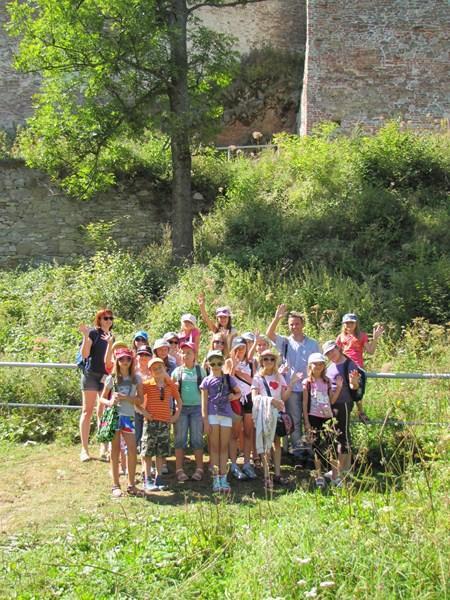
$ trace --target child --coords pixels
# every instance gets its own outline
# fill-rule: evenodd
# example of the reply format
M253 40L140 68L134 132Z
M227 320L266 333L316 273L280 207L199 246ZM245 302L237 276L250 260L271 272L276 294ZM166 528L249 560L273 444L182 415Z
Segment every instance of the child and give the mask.
M181 400L177 387L172 381L167 379L164 361L160 358L154 358L147 364L151 375L143 384L144 406L147 412L145 419L141 444L141 455L144 459L145 465L145 491L155 491L165 488L161 477L164 458L170 454L170 425L178 420L181 409ZM151 462L152 456L156 456L156 474L154 482L151 476ZM172 416L172 397L175 401L175 412Z
M190 445L194 453L197 468L191 478L195 481L201 481L203 477L203 424L201 408L201 396L199 387L202 381L206 376L206 372L195 362L195 347L193 343L184 342L181 346L183 364L172 373L172 379L178 386L178 390L182 399L182 407L180 416L175 426L176 477L179 482L184 482L189 478L184 471L183 467L185 450L187 446L188 432L190 439Z
M252 396L255 401L256 396L268 396L272 397L272 403L279 411L284 411L284 404L292 392L292 388L300 378L301 373L294 373L291 378L289 385L287 385L285 380L278 370L278 354L275 349L267 349L260 354L261 367L259 371L255 376L252 383ZM274 446L273 451L275 476L271 480L269 469L269 451L264 452L262 456L264 471L264 482L266 488L272 488L273 484L286 485L286 480L281 477L281 449L280 438L274 434L273 444Z
M254 436L254 425L252 417L252 405L251 386L253 378L253 363L247 361L247 345L246 340L242 337L238 336L233 339L230 357L225 361L224 372L234 376L241 391L240 403L237 403L238 412L232 407L236 415L233 419L233 424L230 443L231 474L238 480L247 479L256 479L257 476L250 462L250 456L253 448ZM244 465L241 472L237 464L237 447L242 429L244 434L243 441L244 459Z
M326 358L320 353L312 353L308 359L308 376L303 381L303 410L305 430L313 445L315 467L316 473L315 483L318 488L325 488L325 480L321 473L322 459L326 459L327 451L331 448L333 441L333 433L331 427L331 420L333 416L331 407L339 395L342 385L341 381L337 382L335 392L331 393L331 384L325 373Z
M331 364L327 367L326 375L330 381L332 392L337 391L333 404L333 414L336 420L337 437L336 435L338 460L337 471L333 469L332 478L332 483L338 486L341 485L341 478L344 473L349 471L351 467L351 448L350 425L350 415L354 404L351 391L359 389L361 382L361 375L357 368L356 364L343 354L341 350L333 340L325 342L323 349L323 353Z
M168 332L164 334L163 339L169 343L169 356L173 358L176 362L176 365L179 366L182 364L182 359L180 349L180 342L178 334L174 332Z
M373 329L373 338L370 342L366 332L360 330L358 318L356 314L352 313L346 313L342 319L342 329L336 340L336 344L341 348L342 352L352 360L358 367L364 367L363 351L373 354L375 352L378 339L384 334L384 328L382 324L377 324Z
M227 344L230 349L232 340L237 334L237 330L232 325L231 309L227 306L220 307L216 309L216 321L210 318L206 310L205 301L205 297L202 292L198 297L198 301L202 317L209 330L215 333L221 332L227 336Z
M111 443L111 470L113 483L112 488L112 497L117 498L122 495L119 480L120 435L122 435L125 441L127 449L127 465L128 481L127 494L132 495L139 495L139 491L135 485L135 475L137 458L134 421L135 407L141 407L143 401L142 384L141 377L135 374L133 353L130 349L119 348L115 354L115 360L112 373L106 379L103 392L100 401L105 405L110 407L116 405L118 409L119 417L118 428Z
M232 412L230 402L234 400L239 400L241 392L234 377L223 374L224 357L220 351L215 350L208 352L207 359L211 372L202 382L200 386L202 401L202 414L205 434L209 436L210 460L213 472L213 492L229 492L230 488L226 473L228 457L228 451L232 421Z
M200 330L196 326L196 318L193 314L186 313L181 316L181 330L178 336L179 343L180 345L185 342L189 342L194 344L195 350L195 356L197 360L199 350L200 340Z

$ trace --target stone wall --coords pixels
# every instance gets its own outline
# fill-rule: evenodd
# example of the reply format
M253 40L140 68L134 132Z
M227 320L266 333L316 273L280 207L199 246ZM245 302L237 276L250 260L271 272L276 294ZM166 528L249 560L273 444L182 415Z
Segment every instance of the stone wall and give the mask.
M52 261L67 262L81 254L89 254L83 225L102 220L106 222L117 221L111 236L122 246L138 249L146 244L161 238L164 226L170 219L170 203L149 188L149 182L139 178L126 184L119 184L109 192L98 196L95 200L83 201L68 198L41 172L27 168L19 161L0 161L0 267L10 268L25 262L35 263Z
M301 115L301 134L309 133L315 124L325 119L339 122L344 130L350 130L358 124L369 130L377 129L386 118L399 117L413 127L427 128L439 125L441 118L449 118L449 66L450 10L448 0L308 0L307 15L307 44Z
M198 10L198 14L204 25L214 30L229 34L237 38L236 49L242 54L249 52L252 48L270 45L279 49L300 52L304 51L306 40L306 0L265 0L261 2L246 5L227 8L220 8L204 7Z

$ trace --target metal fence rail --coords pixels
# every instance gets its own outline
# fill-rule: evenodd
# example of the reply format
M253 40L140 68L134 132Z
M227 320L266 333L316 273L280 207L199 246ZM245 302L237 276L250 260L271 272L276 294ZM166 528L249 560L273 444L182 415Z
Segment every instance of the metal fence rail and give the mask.
M367 378L380 379L417 379L422 380L439 379L450 380L450 373L388 373L366 372ZM0 368L4 367L23 368L40 368L77 369L77 365L70 363L48 363L24 362L0 361ZM20 403L0 403L0 408L26 408L49 409L59 409L80 410L82 405L50 404ZM425 425L441 427L450 427L450 422L437 423L425 422L420 421L408 422L402 421L394 418L390 418L388 423L396 426L419 425ZM367 424L371 425L384 424L388 424L386 420L381 419L371 419Z

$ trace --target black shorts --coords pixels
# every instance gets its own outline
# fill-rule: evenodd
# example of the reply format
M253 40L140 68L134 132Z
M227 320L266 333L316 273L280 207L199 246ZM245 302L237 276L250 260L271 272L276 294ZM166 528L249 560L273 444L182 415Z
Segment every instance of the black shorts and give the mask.
M248 393L243 404L242 405L243 413L246 414L252 414L253 404L252 396L251 393L249 395Z
M350 415L353 408L353 402L349 403L341 403L333 405L333 414L336 421L335 428L337 432L336 435L337 451L340 453L349 453L351 449L350 422Z
M336 436L336 431L332 419L325 419L311 415L309 415L308 419L313 431L313 436L312 445L313 449L319 456L325 460L326 456L333 447Z
M82 391L95 391L99 393L103 391L105 374L91 371L87 371L82 373L80 382Z

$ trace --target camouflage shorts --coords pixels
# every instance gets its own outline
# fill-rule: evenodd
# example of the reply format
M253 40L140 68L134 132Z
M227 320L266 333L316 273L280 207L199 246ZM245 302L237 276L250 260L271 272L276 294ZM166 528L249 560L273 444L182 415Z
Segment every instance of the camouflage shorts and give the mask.
M166 422L156 421L145 421L143 431L141 443L141 456L158 456L165 457L170 455L170 424Z

